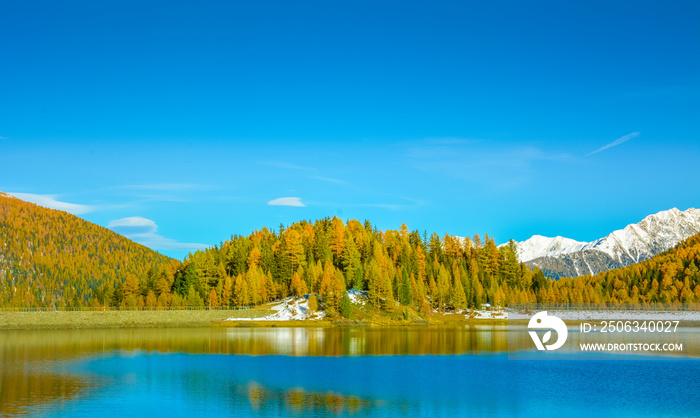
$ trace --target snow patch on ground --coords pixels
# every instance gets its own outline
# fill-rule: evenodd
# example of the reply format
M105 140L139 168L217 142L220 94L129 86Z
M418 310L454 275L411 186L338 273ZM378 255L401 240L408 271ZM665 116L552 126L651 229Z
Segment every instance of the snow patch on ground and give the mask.
M487 310L483 309L474 311L475 316L473 317L476 319L508 319L508 313L501 309L489 309Z
M364 306L368 300L367 293L367 292L362 291L354 289L352 289L347 292L349 297L351 301L354 305Z
M308 307L308 301L305 297L297 298L290 297L277 303L269 309L275 312L264 317L254 318L229 318L228 321L284 321L307 320L319 320L325 318L325 312L321 311L311 311Z

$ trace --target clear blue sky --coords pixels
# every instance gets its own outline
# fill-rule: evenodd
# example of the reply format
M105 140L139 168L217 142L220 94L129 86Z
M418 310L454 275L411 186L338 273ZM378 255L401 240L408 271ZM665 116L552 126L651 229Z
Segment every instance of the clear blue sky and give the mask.
M663 209L700 207L700 4L696 2L592 1L364 2L316 1L191 2L123 1L8 2L0 7L0 190L69 210L88 220L123 233L166 254L182 259L188 250L219 243L234 234L248 234L255 229L328 216L368 219L383 229L397 229L404 221L410 228L464 236L489 233L498 243L539 234L589 241Z

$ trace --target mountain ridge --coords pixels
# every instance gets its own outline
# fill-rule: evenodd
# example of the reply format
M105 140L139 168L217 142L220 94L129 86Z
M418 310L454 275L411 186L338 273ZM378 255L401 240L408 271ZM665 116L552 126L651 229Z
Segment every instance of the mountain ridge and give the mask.
M636 224L630 224L596 240L586 243L559 236L552 238L536 235L524 241L517 243L517 255L519 260L531 267L539 267L547 276L557 278L567 276L574 277L586 274L595 274L609 269L622 267L648 259L674 246L678 243L700 232L700 209L692 208L682 211L675 208L649 215Z
M172 259L105 228L64 211L47 208L20 199L0 191L0 306L84 306L93 301L103 302L102 290L120 285L130 276L140 277L161 266L169 264Z

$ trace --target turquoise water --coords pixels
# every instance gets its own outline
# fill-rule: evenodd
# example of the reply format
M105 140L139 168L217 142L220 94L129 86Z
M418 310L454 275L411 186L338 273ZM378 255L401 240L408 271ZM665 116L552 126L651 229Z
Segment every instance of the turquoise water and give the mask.
M496 350L442 355L254 355L222 349L221 342L232 341L230 332L222 334L207 332L193 335L186 345L168 349L154 348L146 344L153 334L131 335L117 344L104 334L95 336L84 330L82 339L102 341L105 350L93 345L83 346L31 342L4 345L0 410L3 415L60 417L87 416L254 416L276 417L295 416L324 416L429 417L433 416L544 417L687 417L700 416L700 360L684 358L666 360L582 361L509 361L506 352ZM463 331L443 331L441 341L448 342ZM267 329L264 339L248 341L255 346L275 333ZM16 384L26 388L12 396L13 378ZM371 345L382 341L382 331L373 335ZM24 334L0 335L15 340Z

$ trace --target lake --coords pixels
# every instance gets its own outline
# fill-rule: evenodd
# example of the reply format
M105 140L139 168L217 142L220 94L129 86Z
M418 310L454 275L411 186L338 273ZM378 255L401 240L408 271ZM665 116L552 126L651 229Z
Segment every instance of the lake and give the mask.
M0 331L0 416L189 416L317 416L428 417L432 416L547 417L563 416L634 417L697 417L700 409L700 360L697 355L660 357L610 355L616 360L570 361L508 360L509 329L498 325L473 325L469 326L390 328L229 328ZM676 337L696 347L700 329L691 327Z

